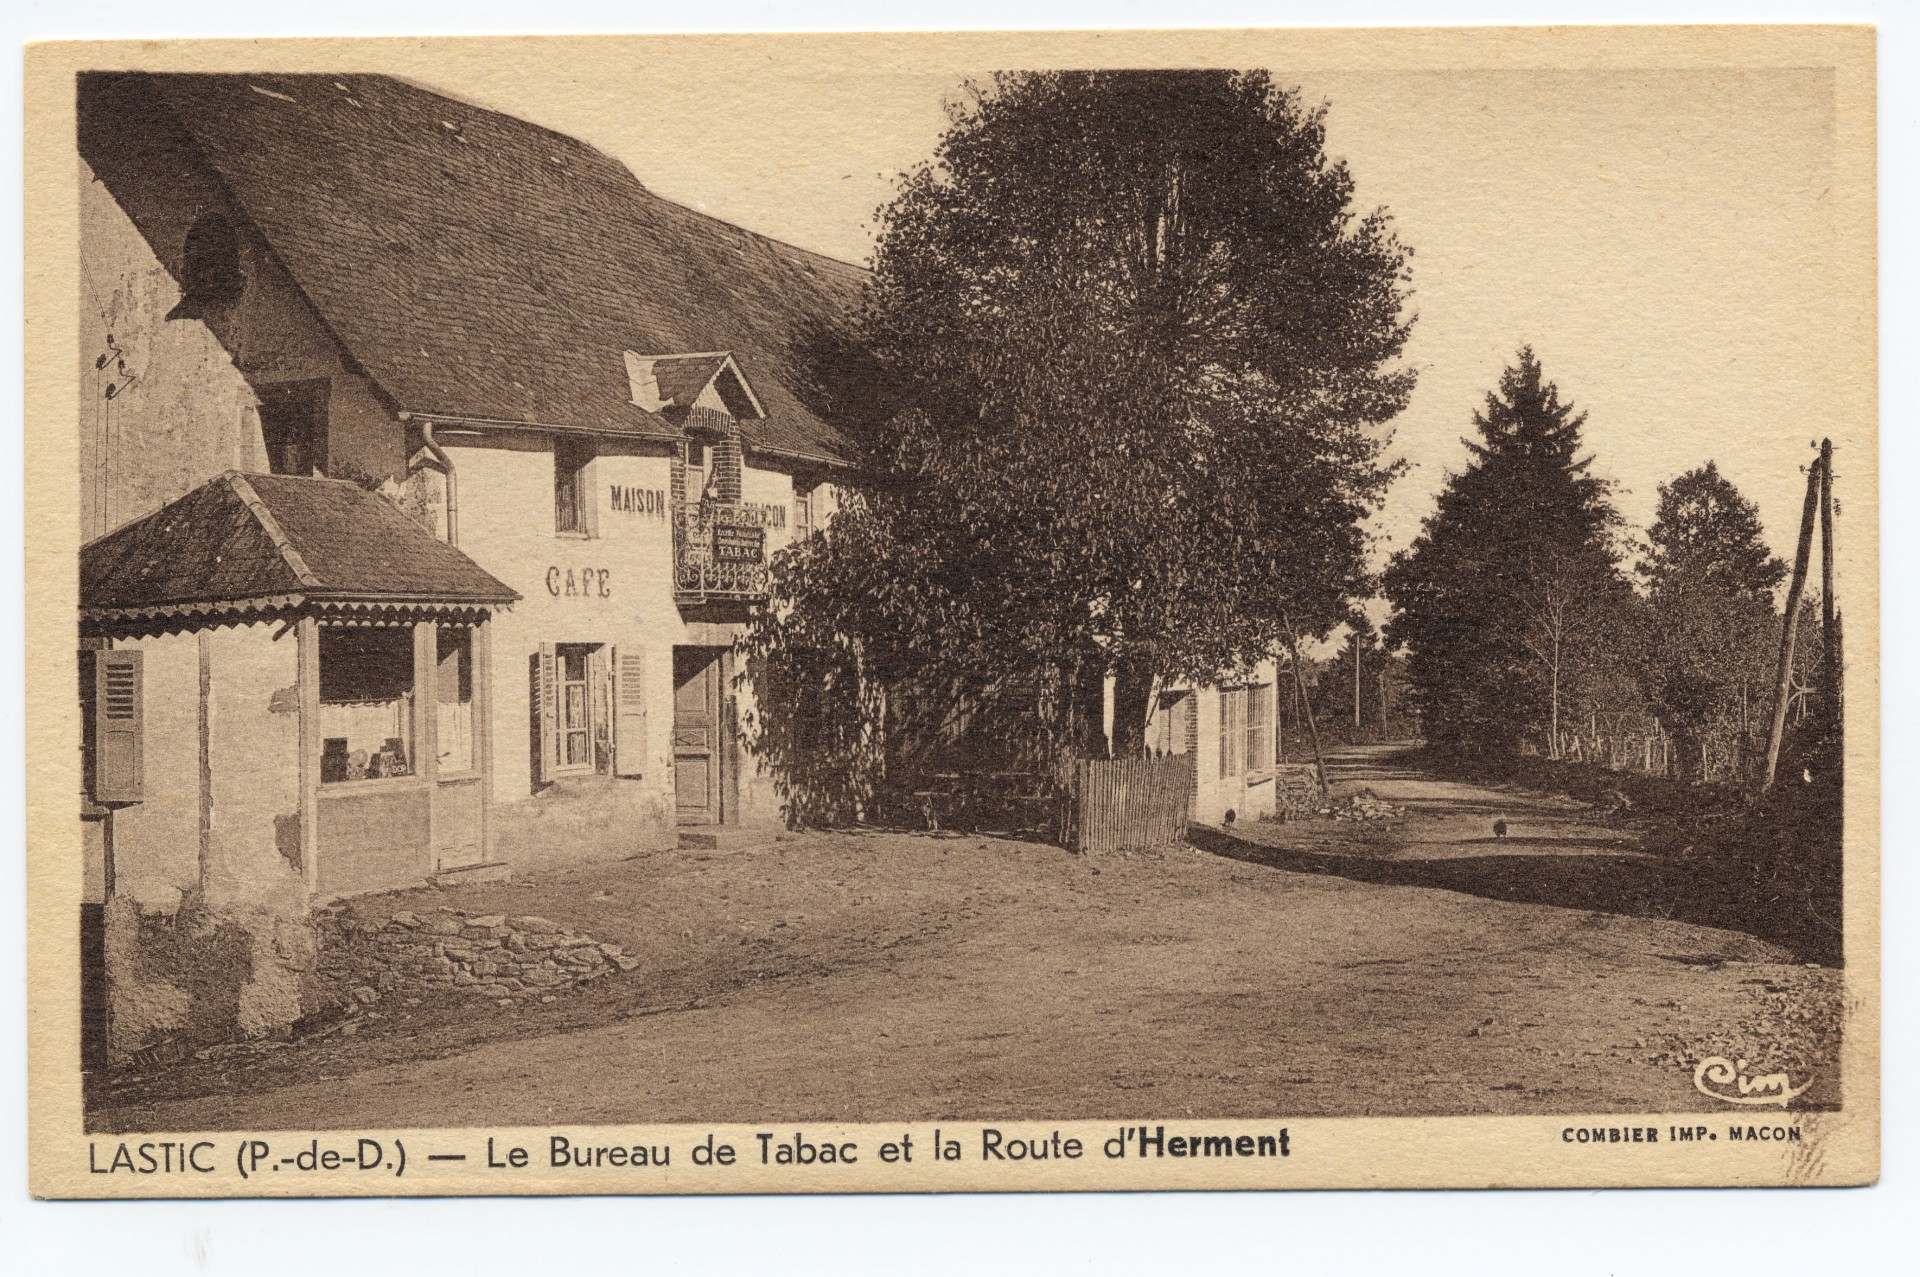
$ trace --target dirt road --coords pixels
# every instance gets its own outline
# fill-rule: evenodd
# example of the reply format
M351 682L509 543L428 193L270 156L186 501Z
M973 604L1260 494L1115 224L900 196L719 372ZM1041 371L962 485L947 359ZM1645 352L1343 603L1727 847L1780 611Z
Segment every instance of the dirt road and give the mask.
M1802 1104L1836 1102L1836 1043L1825 1025L1839 995L1839 971L1809 968L1753 937L1645 915L1657 900L1618 913L1598 905L1639 854L1632 837L1570 801L1438 781L1379 748L1337 758L1339 789L1367 788L1405 811L1390 822L1257 822L1195 835L1203 847L1091 860L1045 846L987 838L884 834L799 835L729 854L666 853L505 886L389 896L384 907L533 911L627 945L642 968L539 1007L396 1007L364 1034L126 1080L101 1095L93 1125L105 1130L776 1120L1708 1111L1690 1078L1700 1055L1735 1053L1815 1082Z

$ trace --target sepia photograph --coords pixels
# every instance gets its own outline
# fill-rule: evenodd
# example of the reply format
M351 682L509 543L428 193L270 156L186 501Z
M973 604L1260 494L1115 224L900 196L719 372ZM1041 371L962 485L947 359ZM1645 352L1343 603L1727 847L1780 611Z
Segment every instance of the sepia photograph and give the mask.
M1378 1151L1423 1119L1514 1119L1498 1140L1377 1183L1866 1183L1877 1174L1878 567L1871 28L1640 29L1617 40L1406 33L695 37L36 46L28 54L42 261L29 295L51 363L30 363L28 530L39 655L30 661L36 1007L35 1080L64 1088L35 1176L54 1195L744 1191L766 1190L1335 1185L1344 1118Z

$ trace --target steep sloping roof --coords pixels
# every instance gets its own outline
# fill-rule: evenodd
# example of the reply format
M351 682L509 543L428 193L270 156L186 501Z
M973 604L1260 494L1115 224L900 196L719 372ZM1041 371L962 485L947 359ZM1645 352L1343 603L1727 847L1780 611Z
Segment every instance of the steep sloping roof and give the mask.
M580 141L383 76L155 74L156 90L355 360L400 409L527 423L672 432L672 427L631 403L623 352L734 352L768 414L742 425L748 449L829 461L847 456L847 441L796 397L802 348L845 323L857 302L864 271L731 226L651 194L623 165Z
M653 360L653 371L661 396L677 406L691 406L726 363L726 354L664 357Z
M455 548L436 539L383 498L346 481L244 474L228 471L151 514L84 546L81 552L81 613L92 620L140 616L180 616L252 608L329 604L489 607L508 604L521 597Z

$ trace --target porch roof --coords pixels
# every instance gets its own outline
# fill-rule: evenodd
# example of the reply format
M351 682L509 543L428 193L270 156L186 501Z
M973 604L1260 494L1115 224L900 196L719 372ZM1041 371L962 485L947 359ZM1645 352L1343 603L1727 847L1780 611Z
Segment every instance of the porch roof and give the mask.
M481 611L515 602L520 596L454 547L435 538L386 499L347 481L227 472L146 516L81 548L80 611L89 622L209 618L309 607L331 610L438 609Z

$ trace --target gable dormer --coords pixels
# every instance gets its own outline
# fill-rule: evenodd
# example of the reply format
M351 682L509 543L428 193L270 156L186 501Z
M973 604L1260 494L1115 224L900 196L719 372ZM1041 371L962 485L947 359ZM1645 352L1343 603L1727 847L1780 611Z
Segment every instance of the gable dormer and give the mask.
M645 411L663 416L675 425L690 426L690 419L708 412L726 415L736 421L765 419L766 413L731 351L660 355L644 355L628 350L624 355L630 383L631 402Z

